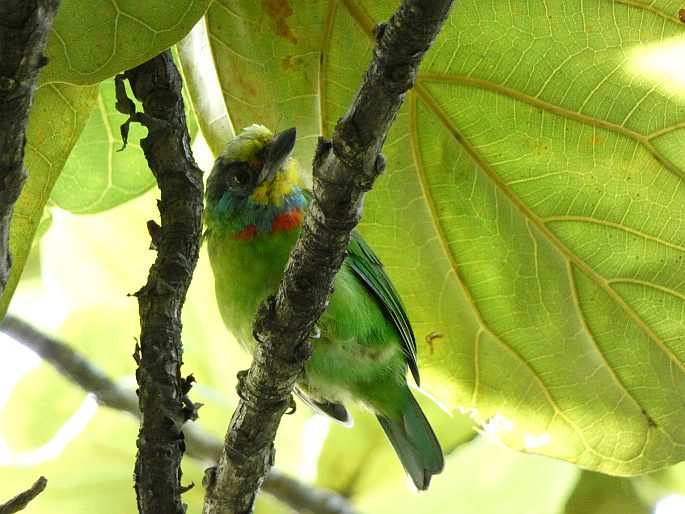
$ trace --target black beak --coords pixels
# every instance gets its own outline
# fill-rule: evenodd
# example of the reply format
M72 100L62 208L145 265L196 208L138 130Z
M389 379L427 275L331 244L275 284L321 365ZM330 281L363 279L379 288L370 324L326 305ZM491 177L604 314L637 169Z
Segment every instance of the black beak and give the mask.
M266 146L265 151L265 156L262 169L259 174L257 183L260 184L274 177L277 172L282 166L292 152L295 145L296 137L296 128L293 127L276 134Z

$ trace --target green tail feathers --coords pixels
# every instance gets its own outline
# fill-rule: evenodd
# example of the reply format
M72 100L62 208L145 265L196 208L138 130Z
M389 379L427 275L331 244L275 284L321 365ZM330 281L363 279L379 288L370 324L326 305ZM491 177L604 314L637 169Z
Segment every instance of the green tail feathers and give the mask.
M432 476L441 472L444 466L444 459L441 447L430 425L413 395L408 390L408 400L400 419L394 420L379 415L377 417L384 431L391 443L405 470L412 480L418 490L427 490Z

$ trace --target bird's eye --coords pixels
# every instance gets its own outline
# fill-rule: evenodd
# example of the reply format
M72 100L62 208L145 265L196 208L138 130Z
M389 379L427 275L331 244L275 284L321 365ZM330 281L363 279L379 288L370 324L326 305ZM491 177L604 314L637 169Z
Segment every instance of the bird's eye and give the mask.
M233 185L238 186L243 186L248 183L250 179L250 175L247 171L243 170L238 170L231 178Z

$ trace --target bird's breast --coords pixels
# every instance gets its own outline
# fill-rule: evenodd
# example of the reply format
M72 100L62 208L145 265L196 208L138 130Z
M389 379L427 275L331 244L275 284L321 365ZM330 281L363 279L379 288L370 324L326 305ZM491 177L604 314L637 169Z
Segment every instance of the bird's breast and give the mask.
M275 292L281 279L291 249L297 237L297 231L285 232L270 234L257 234L251 239L236 239L228 235L220 236L210 233L207 239L209 260L214 274L217 303L224 322L244 346L251 350L254 345L252 334L252 322L259 305L266 297Z

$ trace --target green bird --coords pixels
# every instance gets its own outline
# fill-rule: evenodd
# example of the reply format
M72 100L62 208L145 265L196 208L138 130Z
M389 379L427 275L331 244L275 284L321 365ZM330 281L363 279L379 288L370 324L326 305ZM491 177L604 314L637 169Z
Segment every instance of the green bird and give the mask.
M352 232L345 261L335 280L328 307L317 324L318 333L313 342L313 352L296 384L295 393L310 407L346 426L354 424L343 403L352 401L372 411L377 417L408 475L418 490L427 489L432 476L441 472L444 465L443 453L435 434L407 385L407 367L419 385L415 338L402 303L376 255L357 232ZM227 144L215 162L207 182L204 222L209 257L214 276L218 306L225 325L249 352L254 351L253 318L260 303L278 288L290 251L298 237L310 194L300 187L299 168L291 155L296 139L295 127L275 135L262 125L251 125Z

